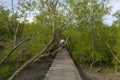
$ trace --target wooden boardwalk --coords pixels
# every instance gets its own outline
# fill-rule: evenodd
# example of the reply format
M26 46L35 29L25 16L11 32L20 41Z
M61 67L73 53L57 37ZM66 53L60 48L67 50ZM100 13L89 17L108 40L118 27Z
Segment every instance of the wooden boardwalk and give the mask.
M76 68L74 63L67 50L65 49L61 49L57 54L55 59L50 68L44 79L45 80L82 80L82 78L80 76L79 72L77 70L77 68Z

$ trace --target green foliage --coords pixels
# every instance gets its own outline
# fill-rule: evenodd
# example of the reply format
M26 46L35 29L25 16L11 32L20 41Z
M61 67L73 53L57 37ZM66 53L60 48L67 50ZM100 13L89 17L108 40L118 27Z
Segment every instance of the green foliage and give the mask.
M25 33L24 37L26 37L32 34L30 41L27 43L26 42L27 46L27 49L29 53L34 55L35 54L39 52L47 43L50 39L51 37L51 27L49 26L42 26L38 24L34 23L32 24L30 24L26 25L24 31L25 29Z
M0 38L4 37L4 36L8 35L7 27L8 25L7 24L9 17L9 11L8 10L4 10L2 6L0 6L0 17L1 15L0 20Z
M116 41L116 43L114 47L115 56L117 57L120 62L120 46L119 48L120 44L120 29L118 29ZM113 64L115 64L115 68L116 70L120 70L120 65L114 58L113 60Z
M116 35L118 31L117 27L113 26L109 27L106 25L104 25L102 21L104 16L109 13L110 7L105 7L108 1L103 1L103 0L98 2L95 0L84 0L86 1L81 0L77 1L75 0L69 1L67 0L66 3L68 3L70 7L71 12L72 10L72 15L74 15L72 20L73 20L71 27L68 28L62 35L65 37L70 37L69 42L67 44L68 48L71 53L73 57L76 61L84 64L85 63L94 64L92 65L99 64L100 66L104 65L106 66L111 65L113 64L114 58L110 51L106 45L106 41L108 41L109 42L111 47L116 54L116 51L114 51L114 47L118 41L116 41L116 40L118 36ZM118 19L118 14L119 12L116 14ZM119 54L115 55L118 56L118 55ZM115 64L114 67L116 66ZM118 49L117 50L118 52Z
M113 22L113 25L117 27L119 27L120 25L120 10L117 10L119 11L115 11L117 12L112 15L114 16L118 19L117 20Z
M120 10L119 10L114 14L113 14L117 19L117 20L113 22L113 26L111 27L117 27L116 34L113 36L116 36L115 43L114 47L113 47L115 55L120 62L120 46L119 48L120 44L120 26L119 28L120 24ZM115 64L115 69L120 71L120 65L114 58L113 61L114 66Z
M81 64L87 63L92 64L90 63L95 62L95 64L103 66L102 65L106 66L109 65L113 64L112 63L113 57L110 51L106 45L106 41L109 41L111 45L112 49L115 44L115 41L117 36L114 36L114 34L117 34L117 28L115 27L111 27L105 26L98 28L93 28L94 30L94 34L95 32L94 36L95 40L94 38L95 46L95 51L93 52L92 42L91 41L91 37L90 33L91 33L89 29L85 29L87 28L81 26L81 28L77 27L73 28L71 27L67 29L67 30L63 32L63 36L67 37L69 36L70 38L67 44L69 51L72 55L74 59L78 62L83 63Z
M74 28L70 28L70 29L66 31L63 33L66 37L69 36L70 37L69 41L67 45L68 45L68 49L69 49L72 54L73 52L73 56L76 56L75 60L80 60L78 61L83 60L85 59L81 58L84 54L85 56L89 54L88 52L90 52L91 48L89 45L91 44L88 39L88 41L86 40L90 37L89 36L88 34L86 30L86 33L84 28L83 31L79 32L81 31L77 28L75 30Z
M5 65L4 66L0 68L0 79L2 80L6 80L7 78L8 77L13 73L14 69L14 67L9 64Z

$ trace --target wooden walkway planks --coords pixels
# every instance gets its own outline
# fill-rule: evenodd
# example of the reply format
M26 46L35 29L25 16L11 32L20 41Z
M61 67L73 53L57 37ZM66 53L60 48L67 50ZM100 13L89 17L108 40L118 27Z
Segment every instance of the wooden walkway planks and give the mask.
M61 49L57 54L55 59L49 70L44 79L45 80L82 80L78 71L77 72L77 68L76 68L74 63L67 50L65 49Z

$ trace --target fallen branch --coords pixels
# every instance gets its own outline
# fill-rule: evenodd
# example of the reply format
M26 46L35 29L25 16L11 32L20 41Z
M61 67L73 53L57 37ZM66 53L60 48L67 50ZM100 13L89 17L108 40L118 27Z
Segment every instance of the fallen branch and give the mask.
M66 39L65 43L67 44L68 41L70 37L68 36Z
M55 55L55 53L56 53L61 49L63 48L61 47L58 48L50 54L42 55L44 56L41 55L40 57L46 57L47 60L50 55ZM38 59L40 58L38 58L33 61L34 62L38 61Z
M111 48L108 42L106 40L106 44L112 54L116 61L120 64L120 62L118 58L114 55L114 53Z
M62 49L62 46L60 47L53 52L52 55L53 55L58 52L58 51Z
M4 63L10 56L14 51L24 43L30 39L30 36L29 36L21 42L16 46L10 50L8 54L6 55L4 59L2 59L2 62L1 60L0 65L1 67Z

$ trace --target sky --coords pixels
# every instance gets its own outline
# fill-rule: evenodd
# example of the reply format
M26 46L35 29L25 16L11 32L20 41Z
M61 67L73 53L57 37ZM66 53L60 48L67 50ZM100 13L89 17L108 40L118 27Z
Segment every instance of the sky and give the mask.
M113 21L117 19L116 18L112 16L117 10L120 10L120 0L110 0L110 4L109 2L108 6L113 6L110 12L110 15L106 15L105 18L104 23L108 25L112 25Z
M120 10L120 0L110 0L109 4L107 5L109 6L113 6L110 12L110 15L106 15L104 18L103 22L108 25L110 25L108 26L112 25L113 21L117 19L111 15L113 14L118 10ZM11 8L12 7L11 4L11 0L0 0L0 5L2 5L7 8ZM33 20L33 16L29 16L29 18L27 18L31 21L29 22L33 21L32 18ZM19 0L13 0L14 2L14 8L17 4L17 1ZM1 2L2 2L2 3L1 4Z

